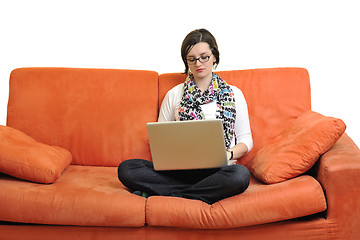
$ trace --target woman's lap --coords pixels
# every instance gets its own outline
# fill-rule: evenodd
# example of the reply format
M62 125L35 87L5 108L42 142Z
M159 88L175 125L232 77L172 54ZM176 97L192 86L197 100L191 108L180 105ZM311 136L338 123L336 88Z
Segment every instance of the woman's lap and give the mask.
M239 165L232 165L217 169L182 170L166 171L154 171L152 162L140 159L132 159L123 162L119 165L118 172L119 179L125 186L134 191L137 190L148 193L150 195L174 196L194 199L198 199L211 204L224 198L232 196L244 192L248 186L250 179L250 174L246 167Z

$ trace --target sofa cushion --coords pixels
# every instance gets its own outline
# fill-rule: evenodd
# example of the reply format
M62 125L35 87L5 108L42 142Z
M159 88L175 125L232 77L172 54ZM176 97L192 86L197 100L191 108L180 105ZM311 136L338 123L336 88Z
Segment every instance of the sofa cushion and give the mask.
M145 198L132 194L121 184L117 178L117 167L102 167L70 165L56 182L50 185L39 184L20 180L4 175L0 175L0 220L5 221L46 224L65 225L94 226L135 227L145 226Z
M249 163L248 167L255 177L267 183L275 183L289 179L299 175L307 171L312 167L319 157L334 145L344 132L346 127L343 121L337 118L327 117L312 111L307 111L290 124L283 133L278 136L269 144L260 150L254 159Z
M326 200L322 189L318 181L310 176L302 176L280 183L269 185L263 183L252 177L249 188L243 193L220 201L212 205L209 205L199 200L195 200L172 197L157 196L153 196L148 199L146 207L146 218L148 225L153 226L183 227L190 228L214 229L229 228L234 228L274 222L313 214L326 210Z
M62 146L70 151L73 157L73 164L83 165L118 166L121 161L131 158L151 159L146 129L146 122L157 121L158 111L158 73L151 71L111 69L48 68L20 68L13 71L10 77L10 91L9 96L7 125L25 132L41 142L51 145Z
M10 127L0 125L0 172L22 179L40 183L52 183L57 180L66 167L68 167L71 162L72 157L70 152L63 148L47 145L39 142L22 132Z

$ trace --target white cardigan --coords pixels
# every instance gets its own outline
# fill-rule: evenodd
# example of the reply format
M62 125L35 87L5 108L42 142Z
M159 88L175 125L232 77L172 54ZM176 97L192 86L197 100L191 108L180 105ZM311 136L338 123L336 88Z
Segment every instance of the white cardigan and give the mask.
M237 143L244 143L247 147L249 151L253 148L253 141L249 121L247 104L243 94L241 90L235 86L229 85L234 93L236 109L235 134ZM166 121L173 121L178 120L178 114L177 110L183 94L183 87L184 83L181 83L168 91L162 103L160 111L158 120L159 122ZM216 119L216 102L214 101L209 103L201 105L202 111L205 115L205 119ZM235 138L232 139L231 147L235 146Z

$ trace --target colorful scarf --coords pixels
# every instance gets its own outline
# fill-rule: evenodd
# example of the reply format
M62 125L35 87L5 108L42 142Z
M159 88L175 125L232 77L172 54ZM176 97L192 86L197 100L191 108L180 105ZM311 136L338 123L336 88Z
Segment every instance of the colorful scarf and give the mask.
M201 105L215 101L217 106L216 115L216 119L221 119L223 123L224 135L225 142L226 148L229 148L234 134L234 130L236 115L235 101L234 94L230 86L223 80L217 75L214 73L209 87L203 94L199 88L198 88L193 80L193 75L191 74L188 76L184 84L183 95L179 105L178 112L180 121L185 120L195 120L206 119L201 109Z

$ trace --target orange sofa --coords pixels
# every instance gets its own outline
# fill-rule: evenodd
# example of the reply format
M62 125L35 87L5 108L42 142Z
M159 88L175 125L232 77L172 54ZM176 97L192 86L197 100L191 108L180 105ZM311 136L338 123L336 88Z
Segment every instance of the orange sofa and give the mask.
M1 128L3 140L0 151L0 239L103 239L317 239L360 239L360 150L346 133L342 134L323 150L305 172L271 184L253 175L249 188L242 194L222 200L212 205L196 200L159 196L152 196L147 199L133 194L117 180L117 167L121 161L132 158L151 159L146 130L146 122L157 121L159 107L167 91L184 80L185 76L179 73L159 74L152 71L103 69L53 68L19 68L11 72L7 124ZM259 159L265 147L271 145L284 130L303 114L311 110L310 80L306 68L274 68L217 72L221 77L242 90L247 101L254 145L252 150L238 162L250 168L253 174L259 174L253 160ZM17 158L21 159L22 163L16 162ZM16 160L11 162L4 162L9 159Z

